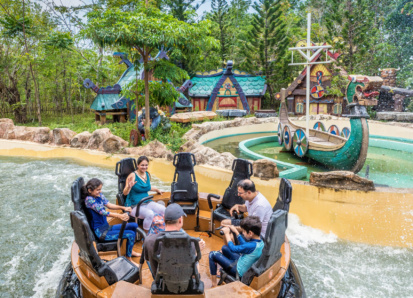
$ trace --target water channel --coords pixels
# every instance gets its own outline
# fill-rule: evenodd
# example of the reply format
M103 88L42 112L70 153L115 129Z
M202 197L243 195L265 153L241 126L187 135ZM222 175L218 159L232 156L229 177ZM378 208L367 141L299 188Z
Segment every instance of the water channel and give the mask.
M368 151L367 159L363 168L359 173L364 178L367 166L369 166L369 179L373 180L376 185L385 185L400 188L413 188L413 182L412 176L413 170L413 153L369 146ZM329 171L326 167L312 162L305 158L302 159L291 153L286 151L278 142L270 142L249 147L250 150L261 155L284 162L301 165L307 167L307 181L312 171L320 172ZM246 156L238 149L238 144L242 141L253 138L274 135L274 133L267 133L263 134L247 134L234 136L213 140L203 144L214 149L219 152L229 152L237 157L249 159L251 158Z
M2 214L0 218L0 229L2 248L0 252L0 297L54 297L56 288L65 266L69 261L69 252L73 237L68 213L74 209L70 197L70 185L77 177L83 176L86 180L96 176L104 182L103 193L114 203L117 186L117 178L114 173L114 169L81 165L65 159L55 159L47 160L41 159L0 157L0 209ZM292 256L298 267L309 297L404 297L413 296L413 249L408 249L374 246L343 241L332 234L328 234L301 224L297 216L290 214L287 234L292 245ZM154 184L159 188L166 191L171 190L169 185L153 177Z

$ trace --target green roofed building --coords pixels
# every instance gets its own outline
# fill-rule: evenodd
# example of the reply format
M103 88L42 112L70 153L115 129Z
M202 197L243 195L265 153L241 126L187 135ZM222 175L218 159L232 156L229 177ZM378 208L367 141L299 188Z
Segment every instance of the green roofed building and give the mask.
M267 86L264 76L255 76L239 70L232 70L232 61L228 61L227 68L208 72L200 72L196 73L195 77L191 78L192 85L189 89L189 95L191 98L194 111L213 111L227 109L237 109L246 110L249 114L261 109L261 100L266 91Z
M123 122L129 119L132 123L136 118L135 102L121 95L121 90L136 79L136 72L138 73L138 79L143 79L144 77L143 65L136 71L134 65L126 58L126 54L115 52L114 56L120 57L127 67L127 68L119 80L114 86L110 86L103 88L99 88L89 79L85 79L83 83L84 87L92 89L97 95L90 108L95 111L96 116L96 120L102 123L106 122L106 115L113 115L114 121L119 121ZM193 108L191 104L181 92L181 98L175 103L173 107L169 107L171 113L172 115L176 109ZM161 50L154 59L159 59L167 57L166 52Z

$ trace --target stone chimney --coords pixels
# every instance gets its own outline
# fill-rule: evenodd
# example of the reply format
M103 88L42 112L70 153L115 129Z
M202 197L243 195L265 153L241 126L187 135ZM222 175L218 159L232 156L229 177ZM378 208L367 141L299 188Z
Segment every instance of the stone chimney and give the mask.
M380 69L381 73L380 75L383 80L384 80L383 85L385 86L396 87L396 81L398 69L394 68L388 68L384 69Z
M397 73L399 69L393 68L388 68L380 70L382 75L381 76L384 82L383 83L384 86L396 87L396 83ZM405 96L399 94L395 94L394 96L393 94L394 106L394 111L398 112L402 112L403 110L403 104Z

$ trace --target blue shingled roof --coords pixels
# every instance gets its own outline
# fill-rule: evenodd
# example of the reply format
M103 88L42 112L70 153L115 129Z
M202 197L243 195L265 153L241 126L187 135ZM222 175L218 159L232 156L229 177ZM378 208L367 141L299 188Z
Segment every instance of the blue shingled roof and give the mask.
M189 91L190 96L210 96L214 88L218 82L221 76L217 76L213 77L193 77L191 80L194 85ZM265 78L258 76L256 77L235 77L244 92L245 96L262 95L265 85Z
M260 95L264 95L262 93L264 89L265 83L265 78L258 76L256 77L236 77L236 79L240 85L246 96Z
M204 96L210 96L215 86L221 77L222 76L217 76L215 77L204 77L202 78L198 77L194 77L190 80L193 82L194 86L189 89L189 93L192 97L193 95Z
M127 104L127 101L123 101L122 104L118 103L116 107L112 106L123 98L121 94L98 94L95 98L91 106L91 109L98 111L110 110L115 108L119 109L126 108ZM122 75L117 84L121 85L121 89L134 80L135 80L136 76L135 69L133 65L127 69ZM138 78L140 78L142 68L138 72Z

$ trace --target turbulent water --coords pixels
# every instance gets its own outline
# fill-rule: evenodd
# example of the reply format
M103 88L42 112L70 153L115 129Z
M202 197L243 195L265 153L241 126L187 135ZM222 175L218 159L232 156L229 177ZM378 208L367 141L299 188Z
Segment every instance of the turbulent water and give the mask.
M89 166L82 166L67 160L45 160L22 158L10 158L0 157L0 231L1 239L0 262L0 297L53 297L65 266L69 261L69 254L73 236L68 213L73 210L70 194L71 183L79 176L83 176L86 180L97 176L104 182L103 193L114 203L117 186L117 180L114 170ZM325 233L300 224L298 217L290 214L287 234L292 244L292 256L299 270L309 297L404 297L413 296L413 250L384 247L378 247L341 241L334 235ZM154 177L153 183L163 190L169 190L169 186Z

